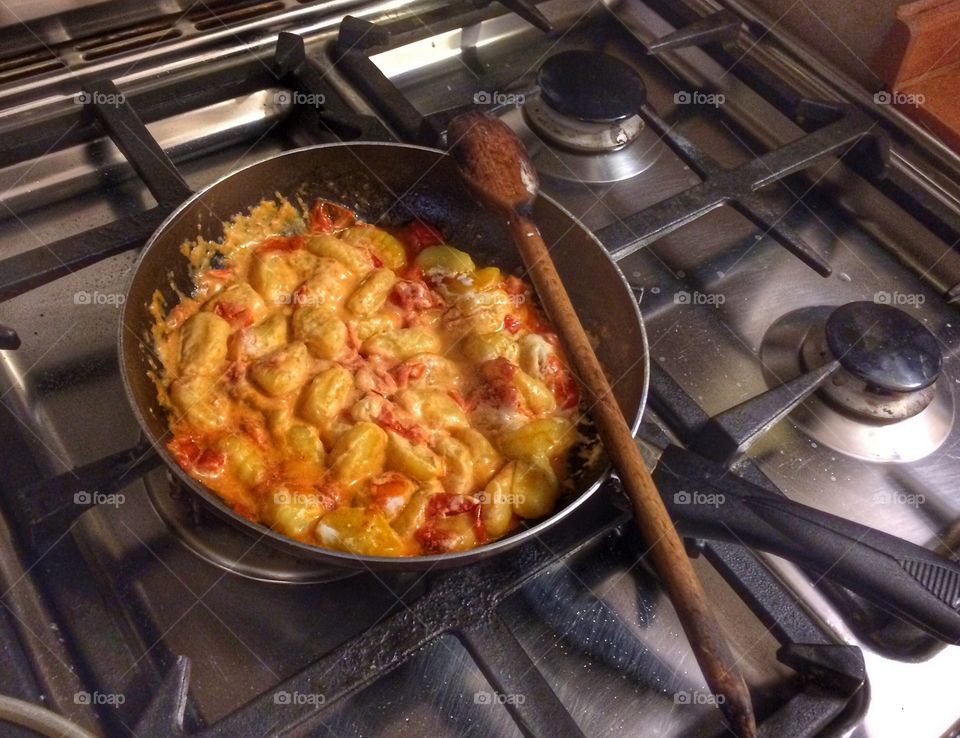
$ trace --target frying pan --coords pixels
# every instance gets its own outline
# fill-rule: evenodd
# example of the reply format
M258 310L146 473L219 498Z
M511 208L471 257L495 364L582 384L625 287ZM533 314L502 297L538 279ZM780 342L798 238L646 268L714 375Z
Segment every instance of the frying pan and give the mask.
M476 261L519 274L520 262L505 222L479 205L465 188L452 158L435 149L388 143L355 143L314 146L290 151L232 173L191 197L160 226L139 257L121 315L119 350L124 388L145 436L186 489L226 522L286 553L336 567L381 570L417 570L464 565L513 548L560 522L593 494L612 471L605 461L579 474L576 492L565 496L552 516L469 551L401 558L357 555L300 543L236 514L222 499L183 471L166 448L170 432L150 374L159 368L149 337L153 319L148 308L157 289L171 306L191 287L188 265L178 248L184 241L201 236L214 241L222 236L224 223L256 203L279 195L309 203L320 197L347 204L369 223L400 224L417 217L437 226L448 241L471 253ZM827 576L894 615L947 642L960 643L960 566L920 546L790 500L729 473L728 469L680 447L648 448L648 457L661 459L655 477L673 519L683 535L732 541L789 558L819 576ZM646 334L638 308L625 279L598 240L569 213L545 195L538 196L532 212L584 327L598 339L596 350L611 379L617 401L635 433L646 402L649 368Z
M500 218L482 208L463 186L453 160L441 151L408 145L377 143L327 144L293 150L236 171L191 197L162 224L140 254L121 316L119 347L123 382L132 407L146 437L183 484L220 517L289 554L341 567L405 570L455 566L475 561L518 545L559 522L595 492L611 470L602 462L578 475L577 491L564 497L552 516L493 542L467 551L404 558L355 555L301 543L238 515L215 494L183 471L165 446L170 437L164 410L159 403L151 374L159 369L149 338L153 319L148 308L155 290L160 290L169 306L178 302L177 290L189 294L191 283L187 262L178 249L184 241L202 236L214 240L222 237L224 223L256 203L279 195L309 203L320 196L353 207L364 221L397 225L418 217L438 227L447 241L472 254L476 262L520 274L520 262L507 226ZM617 402L636 431L645 404L648 372L647 342L637 305L622 274L593 235L554 201L541 196L533 212L552 248L553 257L587 330L599 338L598 355L614 381Z

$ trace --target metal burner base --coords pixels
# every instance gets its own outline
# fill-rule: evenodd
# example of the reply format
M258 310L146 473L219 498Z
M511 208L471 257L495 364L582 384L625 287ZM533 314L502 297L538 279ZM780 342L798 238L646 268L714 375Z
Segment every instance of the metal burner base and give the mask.
M542 138L529 127L521 108L514 108L503 114L501 119L518 133L539 173L543 176L587 184L599 184L616 182L634 177L649 169L667 149L650 126L643 126L632 140L621 148L604 153L580 153L553 145L548 139Z
M150 501L160 517L177 537L190 551L209 563L241 576L258 581L294 583L301 584L331 582L355 575L357 571L323 566L314 562L294 558L267 545L256 545L255 540L214 517L194 500L192 494L179 486L167 469L161 467L146 475L144 481Z
M909 418L893 423L875 423L843 413L821 397L814 395L797 408L790 417L800 429L819 442L841 453L867 461L894 463L904 463L916 461L934 452L947 438L954 422L955 404L948 377L944 376L932 386L933 396L926 408ZM777 386L803 373L801 353L804 342L811 331L822 327L834 306L818 306L787 313L769 328L762 341L761 358L765 378L770 386Z

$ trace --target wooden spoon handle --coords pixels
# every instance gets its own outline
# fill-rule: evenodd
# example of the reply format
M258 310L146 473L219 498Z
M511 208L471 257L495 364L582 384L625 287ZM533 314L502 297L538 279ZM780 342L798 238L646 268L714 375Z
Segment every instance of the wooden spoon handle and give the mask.
M514 213L510 221L516 244L538 294L567 350L575 371L587 393L586 404L597 425L607 453L617 469L634 507L636 520L652 554L655 567L675 608L706 680L733 729L741 736L755 736L756 728L749 693L711 609L710 604L630 431L616 400L611 386L569 298L537 227L528 219Z

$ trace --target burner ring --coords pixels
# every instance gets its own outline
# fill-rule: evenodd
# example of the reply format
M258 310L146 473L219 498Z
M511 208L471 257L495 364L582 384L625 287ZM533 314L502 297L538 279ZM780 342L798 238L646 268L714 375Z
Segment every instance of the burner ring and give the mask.
M561 114L578 120L598 123L619 121L635 115L646 100L646 88L644 82L632 67L614 56L601 52L585 50L570 50L553 55L543 63L538 73L538 83L545 102L554 110Z
M586 121L570 117L553 110L542 98L536 97L523 104L523 112L527 123L530 128L549 142L575 152L595 154L620 150L636 140L644 129L643 119L637 115L615 122L598 122Z

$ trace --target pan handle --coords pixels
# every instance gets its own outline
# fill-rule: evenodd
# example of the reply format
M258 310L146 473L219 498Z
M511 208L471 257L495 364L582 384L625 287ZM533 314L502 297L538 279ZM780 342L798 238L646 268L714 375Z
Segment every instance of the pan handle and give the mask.
M786 558L819 576L827 577L872 602L876 606L907 621L946 643L960 644L960 565L927 549L869 527L799 504L730 473L727 469L683 448L670 446L662 453L655 477L672 518L683 535L736 542Z

